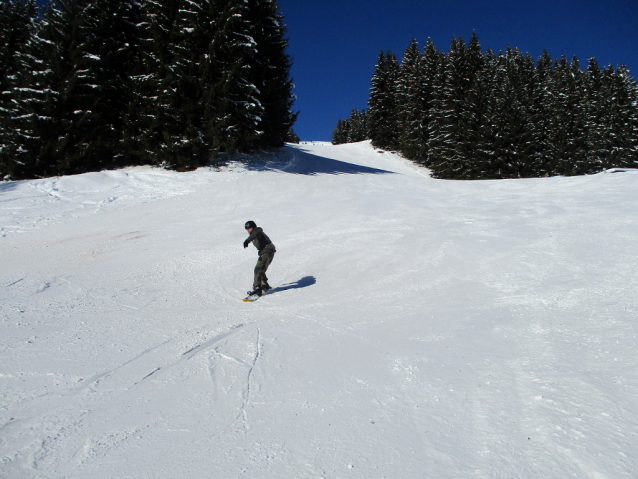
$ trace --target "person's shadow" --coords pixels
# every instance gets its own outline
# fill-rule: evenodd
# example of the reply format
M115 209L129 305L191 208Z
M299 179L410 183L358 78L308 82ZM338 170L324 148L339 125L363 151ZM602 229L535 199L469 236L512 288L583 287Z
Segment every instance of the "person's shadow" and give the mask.
M316 278L313 276L306 276L294 282L273 288L267 293L270 294L285 291L293 289L298 289L308 287L314 285L316 282Z

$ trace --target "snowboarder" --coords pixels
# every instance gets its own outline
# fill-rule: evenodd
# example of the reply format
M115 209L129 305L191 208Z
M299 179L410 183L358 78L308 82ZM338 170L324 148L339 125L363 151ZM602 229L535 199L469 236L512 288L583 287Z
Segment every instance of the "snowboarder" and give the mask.
M257 226L254 221L246 221L245 228L250 236L243 242L246 249L251 241L257 249L259 256L254 272L253 291L248 292L249 295L255 295L260 296L264 294L271 288L268 282L266 272L274 257L276 250L274 245L266 234L264 233L262 228Z

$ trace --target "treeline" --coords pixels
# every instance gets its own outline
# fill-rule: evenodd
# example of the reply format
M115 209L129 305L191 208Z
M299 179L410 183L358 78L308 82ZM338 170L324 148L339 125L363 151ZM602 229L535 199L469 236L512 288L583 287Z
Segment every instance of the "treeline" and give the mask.
M147 164L174 167L207 162L215 153L284 145L297 115L292 112L292 83L289 73L291 65L277 0L55 0L39 13L34 0L4 0L0 8L0 179L21 179L82 172L116 165Z
M577 59L554 59L546 52L536 61L514 47L495 55L490 49L483 53L475 32L467 45L462 38L453 40L448 53L439 52L429 38L422 54L415 39L406 49L400 64L392 52L381 52L372 78L368 109L365 113L366 136L377 147L401 152L405 156L430 168L437 178L460 179L510 178L588 174L614 167L638 167L638 88L625 66L601 68L594 58L590 58L586 70L582 69ZM353 141L344 133L360 122L361 112L341 121L333 133L333 143Z
M349 118L339 120L336 127L333 131L332 138L332 143L337 144L350 143L363 141L369 139L368 118L367 110L359 110L353 109Z

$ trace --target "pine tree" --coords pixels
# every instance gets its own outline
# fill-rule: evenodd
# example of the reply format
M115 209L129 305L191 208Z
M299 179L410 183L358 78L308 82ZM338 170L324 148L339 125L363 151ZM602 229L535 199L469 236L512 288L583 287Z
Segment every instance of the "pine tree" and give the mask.
M573 57L570 66L571 78L569 95L571 96L570 106L573 124L573 128L571 142L571 164L567 174L574 175L580 175L592 173L596 171L587 163L587 148L586 137L587 139L586 118L586 77L581 69L577 58Z
M611 75L611 81L607 93L605 101L608 113L607 118L608 124L607 129L607 142L610 153L608 162L602 166L606 168L617 167L629 167L634 168L638 167L638 87L636 81L630 76L626 66L620 65L616 70L615 75Z
M460 160L464 163L462 177L466 179L484 178L487 165L479 147L484 143L482 137L485 125L487 109L490 101L484 77L485 63L485 57L482 51L476 32L474 32L468 45L462 63L462 72L465 77L462 81L460 112L460 126L461 140L457 148Z
M163 161L164 166L177 167L199 164L207 159L208 154L204 132L204 107L203 102L207 84L215 78L207 64L211 60L205 56L211 40L215 32L216 11L209 1L184 0L178 3L179 9L176 15L174 37L174 43L170 46L171 68L167 73L166 81L173 86L165 101L172 106L169 113L176 119L172 131L165 137L170 145L167 151L171 152L169 158L165 157Z
M297 115L291 111L293 96L282 19L275 0L62 0L57 0L48 8L38 29L31 34L22 54L9 54L14 44L6 40L1 60L20 58L15 74L3 70L0 119L2 123L0 171L18 178L77 172L108 166L116 158L127 156L126 161L161 165L172 167L205 160L213 153L221 151L248 150L256 146L280 146L295 134L291 129ZM10 7L28 5L24 0L0 4L3 23ZM13 30L6 30L7 22L1 24L3 35L17 31L18 22L12 21Z
M15 125L11 119L18 114L15 108L15 93L21 61L27 44L36 29L36 23L37 8L34 0L8 0L0 4L0 179L6 176L10 177L15 176L13 169L17 166L14 161L16 148Z
M94 0L88 4L82 15L84 44L77 62L75 75L84 82L83 91L76 91L69 95L77 98L81 94L84 101L79 102L74 112L77 118L73 122L73 130L81 132L76 139L70 141L78 142L74 147L79 149L77 162L81 164L80 170L91 170L110 165L113 159L122 155L125 114L132 100L132 86L131 77L137 65L138 60L140 36L138 26L141 16L138 2L134 0Z
M218 0L218 10L220 14L217 21L218 27L212 42L210 52L214 67L219 74L217 80L211 87L207 94L208 104L206 125L211 139L213 151L247 151L259 140L263 133L260 129L264 108L259 99L259 90L251 80L251 70L257 51L257 43L251 35L250 23L246 20L248 4L231 0Z
M253 59L248 77L258 90L257 99L263 110L259 127L262 132L259 142L265 145L277 147L283 146L289 131L297 118L297 114L292 112L292 105L294 100L292 79L290 77L291 59L286 53L287 41L284 37L285 29L278 5L276 0L252 0L249 4L246 19L250 25L250 34L257 47L257 53Z
M578 62L575 57L570 64L564 56L555 63L550 79L549 92L549 156L552 162L550 172L555 175L567 175L584 174L590 172L586 162L585 140L586 136L583 100L584 94L583 72L579 68Z
M502 53L497 56L488 48L485 57L482 79L487 100L484 110L484 120L481 125L476 152L480 157L481 168L478 177L498 176L503 174L504 165L507 165L509 135L507 134L508 124L504 113L510 109L511 101L509 94L509 87L505 57Z
M332 144L335 145L348 143L349 139L350 122L348 118L338 120L337 124L335 128L332 133Z
M400 67L395 55L389 51L385 53L381 51L372 80L369 102L369 133L373 146L396 151L399 147L397 94L396 90Z
M534 147L532 154L532 162L535 175L539 177L552 175L553 171L550 142L551 138L551 127L552 95L551 91L552 79L554 75L553 70L553 61L549 53L545 50L540 58L537 60L535 74L535 88L533 94L533 101L534 107L532 115L532 123L531 127Z
M517 49L508 48L506 53L488 61L490 73L485 75L486 81L493 80L488 96L488 122L490 133L482 136L481 141L490 153L490 159L485 162L490 164L479 176L489 178L516 178L534 176L533 165L533 140L532 121L534 101L533 95L535 82L534 62L529 55L524 55Z
M13 121L17 132L16 163L20 165L19 177L27 177L74 173L99 168L109 164L119 152L122 135L121 116L128 103L128 67L135 62L131 55L135 50L135 31L134 3L130 1L111 2L103 0L92 2L80 0L57 1L46 10L42 23L27 45L23 63L20 68L16 98L17 111Z
M54 175L69 168L61 153L60 139L65 137L64 124L67 119L67 110L63 104L62 98L64 88L73 86L66 81L71 77L72 68L70 59L63 53L71 48L71 38L64 30L72 16L76 27L80 22L80 13L76 4L64 4L48 5L36 34L31 37L25 48L25 53L18 72L15 96L16 111L12 119L16 134L15 166L12 175L18 178L30 178Z
M428 38L421 61L421 73L419 93L421 105L420 120L420 124L416 125L420 127L420 138L416 139L419 145L419 152L415 154L414 160L422 162L426 165L430 165L430 153L429 148L433 110L435 103L436 94L435 90L440 83L443 65L444 65L444 54L438 51L430 38Z
M481 76L484 66L484 58L477 38L474 34L467 49L462 36L458 41L453 39L442 76L442 87L439 91L436 100L440 104L433 110L432 125L434 132L430 140L431 166L436 176L459 179L474 179L484 167L481 163L477 148L482 128L481 123L485 121L485 104L484 86L481 82Z
M291 127L286 138L286 142L295 144L299 144L301 140L292 127Z
M207 160L213 151L210 146L216 139L213 126L207 123L215 106L209 102L214 95L213 88L222 76L215 56L216 48L215 41L223 25L219 20L229 2L220 2L213 0L185 0L180 8L178 21L179 39L174 49L175 65L173 73L178 86L174 92L176 96L174 111L177 123L180 127L179 153L176 160L178 166L187 163L200 163Z
M135 96L127 117L127 146L139 162L160 165L171 168L206 161L212 151L219 149L222 135L213 119L218 117L219 104L227 99L223 93L215 90L221 79L223 66L219 60L219 52L225 48L225 30L232 2L221 0L163 0L159 2L147 0L143 3L142 37L140 70L133 76Z
M247 151L258 145L281 146L287 138L296 117L290 110L292 103L292 83L289 77L290 59L285 53L286 44L282 19L275 0L252 0L248 2L233 0L188 0L155 2L148 0L145 5L143 70L135 77L137 105L129 115L129 143L142 161L171 166L203 161L212 154L224 151Z
M429 111L428 132L428 157L427 164L435 177L446 178L450 171L446 168L447 159L454 155L454 146L449 136L453 133L453 120L455 113L452 107L451 98L454 92L448 82L448 75L451 69L449 55L443 55L440 66L432 82L432 105ZM457 49L455 37L452 42L452 48Z
M586 81L587 85L586 92L587 97L586 101L585 126L587 134L586 142L587 144L587 162L593 169L600 171L608 166L611 152L610 145L607 140L607 133L609 130L609 110L606 95L607 90L605 86L610 84L604 79L609 78L613 75L613 69L603 72L595 58L591 57L588 62L588 66L586 76Z
M0 85L2 96L0 105L5 106L6 98L12 88L12 79L19 67L18 55L23 52L26 44L33 32L37 11L35 0L8 0L0 4Z
M349 127L347 141L349 143L359 142L367 140L369 138L368 127L368 116L366 110L360 110L353 109L349 121Z
M360 110L353 109L349 118L345 118L338 121L337 125L333 131L332 138L332 143L336 145L337 144L350 143L363 141L369 139L369 125L368 114L366 110Z
M180 29L180 12L182 4L181 0L143 0L142 5L142 17L140 37L139 63L137 69L132 76L133 97L126 116L125 137L125 144L134 161L145 164L173 166L181 162L181 151L184 127L177 114L179 110L179 88L176 64L178 59L177 49L181 40Z
M389 75L390 54L381 53L375 69L370 97L370 135L375 145L387 147L395 139L404 155L429 166L435 177L453 179L498 178L515 178L535 176L587 174L611 167L636 167L638 160L638 88L624 65L615 72L612 66L602 71L592 58L587 73L582 71L577 58L553 60L546 51L535 64L529 54L523 55L516 47L498 55L490 51L483 55L475 32L469 44L453 38L448 54L438 53L429 40L423 55L419 57L415 40L406 48L398 76ZM352 128L352 118L339 124L334 134ZM423 144L418 131L425 132Z
M426 107L423 101L423 77L421 56L418 44L413 37L410 45L405 49L400 68L396 90L398 109L399 139L399 150L407 157L417 161L422 159L424 131L425 126L423 121L424 117L423 112Z

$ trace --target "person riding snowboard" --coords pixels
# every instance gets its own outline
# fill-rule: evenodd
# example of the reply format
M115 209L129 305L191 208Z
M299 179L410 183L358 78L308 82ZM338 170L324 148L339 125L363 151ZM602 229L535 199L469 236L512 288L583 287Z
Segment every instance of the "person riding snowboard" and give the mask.
M257 226L254 221L246 221L245 228L250 236L243 242L246 249L251 241L258 250L259 257L254 270L253 290L248 293L250 295L257 295L261 296L271 289L266 274L266 272L274 257L276 250L274 245L266 234L264 233L262 228Z

